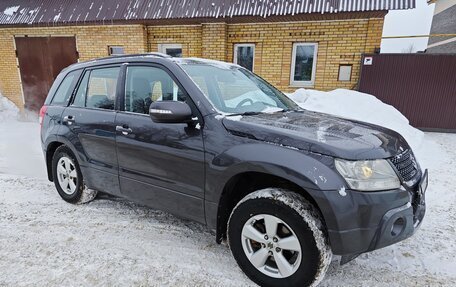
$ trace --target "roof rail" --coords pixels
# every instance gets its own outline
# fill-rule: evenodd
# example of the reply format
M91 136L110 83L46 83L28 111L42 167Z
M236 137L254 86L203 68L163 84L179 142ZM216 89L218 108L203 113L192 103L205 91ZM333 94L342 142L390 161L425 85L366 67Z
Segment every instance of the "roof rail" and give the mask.
M155 52L152 52L148 53L143 53L131 54L113 55L106 57L94 59L97 60L103 60L121 58L126 58L142 56L151 56L163 58L170 58L172 57L168 55L163 53Z
M146 53L147 55L151 55L164 58L172 58L171 56L164 53L158 52L149 52L151 53Z

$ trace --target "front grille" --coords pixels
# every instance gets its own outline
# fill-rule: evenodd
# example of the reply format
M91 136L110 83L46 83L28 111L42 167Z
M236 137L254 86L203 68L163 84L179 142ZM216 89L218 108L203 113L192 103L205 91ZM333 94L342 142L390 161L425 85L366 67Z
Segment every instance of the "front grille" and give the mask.
M418 172L418 168L416 160L413 154L410 150L407 149L399 154L390 159L392 160L391 161L403 179L405 181L409 181L414 178L417 174Z

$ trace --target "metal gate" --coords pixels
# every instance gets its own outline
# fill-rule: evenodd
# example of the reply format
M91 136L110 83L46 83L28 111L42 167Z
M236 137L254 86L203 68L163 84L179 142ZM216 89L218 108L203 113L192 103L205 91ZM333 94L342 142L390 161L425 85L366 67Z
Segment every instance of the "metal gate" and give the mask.
M50 88L54 80L63 68L77 62L78 57L76 49L76 42L75 37L15 37L16 53L18 60L22 85L22 89L25 103L25 108L34 111L38 111L43 104Z
M364 55L361 64L361 73L359 83L359 91L372 94L384 102L393 106L405 115L413 126L429 130L456 131L456 55L446 54L375 54L373 55Z

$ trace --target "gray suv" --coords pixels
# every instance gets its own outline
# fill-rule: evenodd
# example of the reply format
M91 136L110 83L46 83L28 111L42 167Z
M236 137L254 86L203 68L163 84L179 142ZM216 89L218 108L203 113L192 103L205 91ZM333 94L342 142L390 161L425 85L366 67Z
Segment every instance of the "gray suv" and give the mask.
M422 222L425 211L425 192L427 185L427 171L422 171L406 141L396 132L374 125L304 110L260 77L237 65L201 59L168 57L159 53L111 57L72 65L61 72L55 81L40 112L42 146L46 161L49 180L54 182L58 193L66 202L79 203L93 199L98 191L121 197L201 223L216 231L216 242L227 241L239 266L253 281L262 286L305 286L318 284L325 274L333 253L342 256L341 263L346 263L360 254L395 243L411 236Z

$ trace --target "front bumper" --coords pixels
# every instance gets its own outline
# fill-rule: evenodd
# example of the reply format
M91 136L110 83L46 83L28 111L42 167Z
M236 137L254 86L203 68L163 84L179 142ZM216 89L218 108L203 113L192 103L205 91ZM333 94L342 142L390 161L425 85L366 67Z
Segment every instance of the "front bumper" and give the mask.
M425 193L427 186L427 171L425 171L420 182L410 190L406 190L402 188L398 190L372 193L349 191L352 202L359 209L347 212L336 222L340 226L349 226L354 228L342 229L329 229L328 231L332 250L334 254L353 258L358 254L381 248L401 241L413 235L420 225L424 217L426 208L425 199ZM359 216L363 218L355 218ZM351 220L354 222L346 222Z

